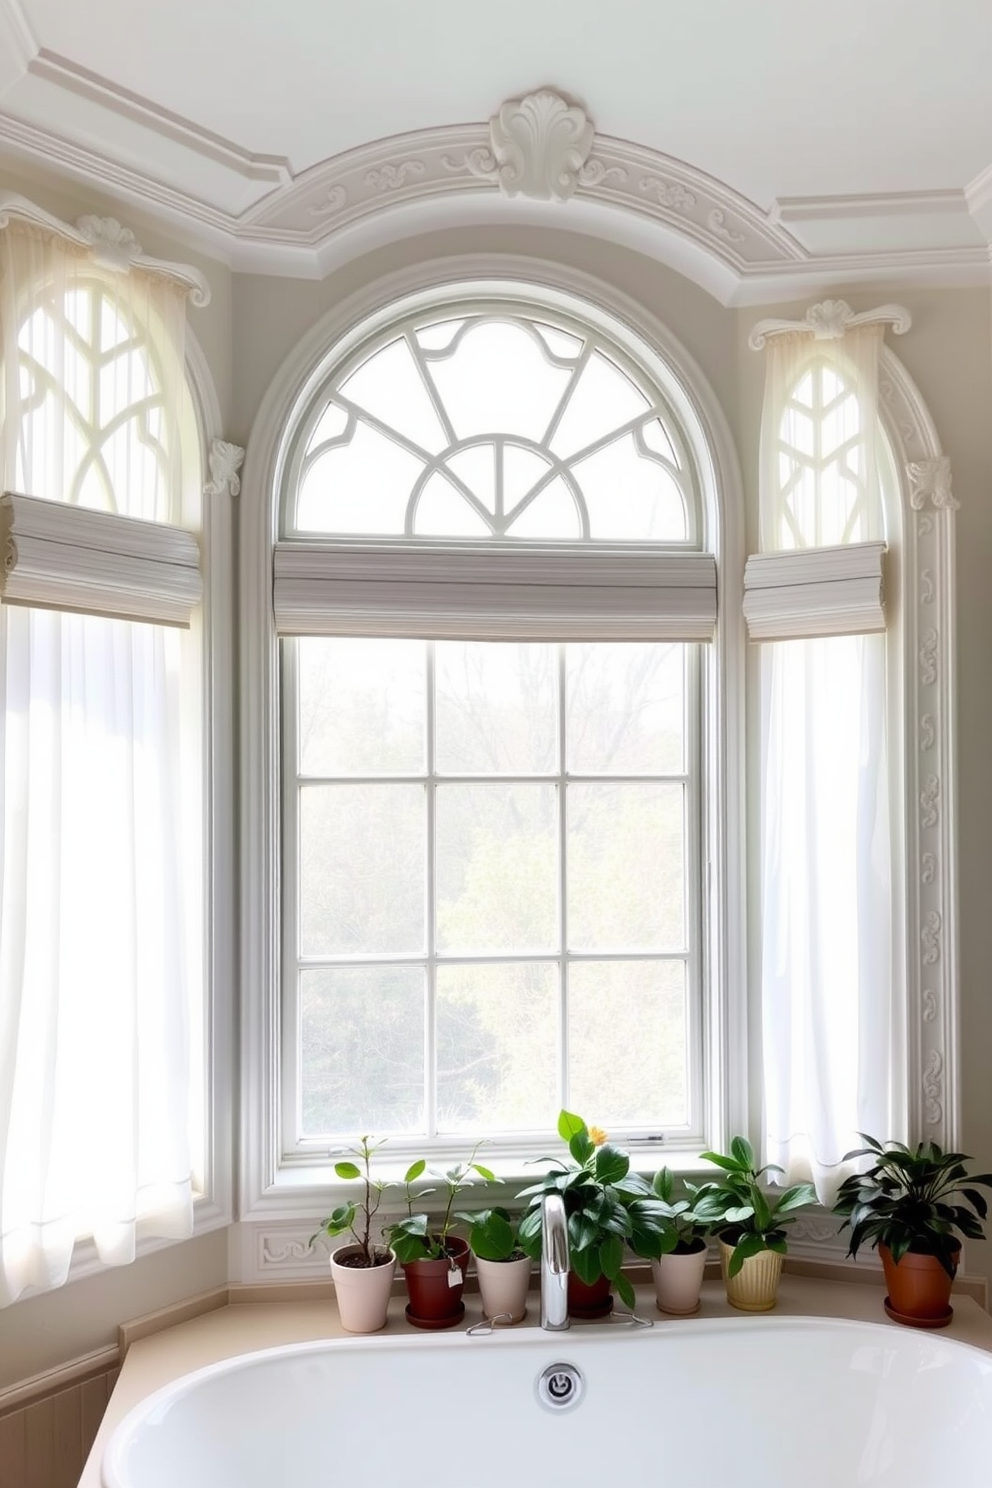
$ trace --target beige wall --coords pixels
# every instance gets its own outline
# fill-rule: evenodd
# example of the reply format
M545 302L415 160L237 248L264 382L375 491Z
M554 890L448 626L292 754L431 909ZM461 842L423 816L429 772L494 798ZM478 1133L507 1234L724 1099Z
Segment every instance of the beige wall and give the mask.
M840 291L859 308L895 297L913 310L914 329L895 346L924 393L953 466L955 491L960 501L958 540L960 871L964 1145L985 1167L992 1168L992 1083L986 1074L992 1042L992 1000L986 988L987 967L992 963L992 915L986 902L986 887L992 876L992 774L987 765L992 727L992 691L988 677L992 631L992 299L987 291L873 291L866 294ZM560 262L607 280L646 306L682 341L714 388L736 438L747 491L750 546L754 546L757 438L763 374L763 359L746 349L746 336L753 322L769 310L725 310L690 281L634 253L586 236L562 232L478 229L419 237L367 256L320 282L234 274L169 242L167 236L118 207L150 253L196 262L208 275L215 297L209 310L192 313L193 326L214 373L227 438L245 444L265 390L282 362L320 316L361 287L388 273L423 260L467 253L517 252ZM225 1235L220 1233L162 1251L128 1267L0 1311L0 1387L113 1341L117 1322L225 1281L227 1272ZM83 210L114 211L114 205L84 192L68 193L47 182L3 181L70 219ZM992 1260L985 1247L969 1247L968 1270L989 1273ZM798 313L804 305L776 306L773 313Z

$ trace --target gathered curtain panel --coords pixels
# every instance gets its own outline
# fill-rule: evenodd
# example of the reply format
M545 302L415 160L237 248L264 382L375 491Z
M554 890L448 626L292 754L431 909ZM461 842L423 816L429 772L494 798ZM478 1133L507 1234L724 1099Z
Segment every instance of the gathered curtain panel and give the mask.
M887 1137L893 1130L893 881L887 753L886 643L881 583L885 533L878 464L878 358L883 328L870 324L828 341L803 332L770 337L761 443L760 504L761 555L752 561L746 604L752 637L765 626L762 659L761 985L765 1159L785 1169L781 1182L813 1181L821 1202L829 1205L852 1165L843 1161L863 1130Z
M59 606L59 584L40 546L60 535L64 608L36 608L27 593L0 605L0 1302L65 1281L76 1242L91 1239L101 1262L131 1261L140 1235L182 1238L192 1233L193 1183L188 1022L202 976L196 851L199 767L191 741L199 736L198 621L189 634L163 625L154 586L133 585L123 620L114 604L82 603L71 569L92 562L93 544L132 525L146 564L179 554L188 601L199 588L191 534L184 532L179 420L184 374L184 290L159 274L109 271L57 234L13 222L0 233L0 438L3 488L26 494L5 504L8 546L23 537L37 568L48 568L44 604ZM118 551L103 566L108 573L125 557Z

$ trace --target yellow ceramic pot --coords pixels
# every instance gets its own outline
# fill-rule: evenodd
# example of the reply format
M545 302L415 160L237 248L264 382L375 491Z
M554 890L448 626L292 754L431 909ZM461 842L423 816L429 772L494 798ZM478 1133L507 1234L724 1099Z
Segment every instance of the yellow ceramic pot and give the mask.
M776 1305L778 1284L784 1258L780 1253L766 1250L745 1260L741 1269L734 1278L729 1275L729 1262L735 1248L721 1239L719 1243L722 1270L728 1303L739 1309L750 1312L765 1312L773 1309Z

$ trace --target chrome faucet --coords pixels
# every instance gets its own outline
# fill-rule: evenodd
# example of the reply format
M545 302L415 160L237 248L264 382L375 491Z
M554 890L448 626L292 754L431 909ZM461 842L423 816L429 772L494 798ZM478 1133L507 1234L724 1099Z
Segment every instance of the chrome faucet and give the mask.
M568 1278L570 1265L568 1231L564 1203L560 1194L550 1193L544 1196L542 1210L541 1295L541 1328L550 1331L561 1331L569 1328L568 1302Z

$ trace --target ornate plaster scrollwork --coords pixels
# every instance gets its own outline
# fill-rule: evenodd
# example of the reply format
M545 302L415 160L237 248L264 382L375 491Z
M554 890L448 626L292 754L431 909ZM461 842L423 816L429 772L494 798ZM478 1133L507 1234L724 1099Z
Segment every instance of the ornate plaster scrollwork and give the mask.
M396 164L388 163L377 169L370 169L365 176L366 184L372 186L376 193L381 193L398 190L406 184L408 179L424 175L426 167L423 161L415 159L409 159Z
M930 852L924 852L922 856L921 879L922 884L929 885L935 882L937 870L937 861L934 853Z
M710 211L707 220L709 228L719 237L730 243L737 244L746 241L746 234L735 231L726 225L726 215L722 209L717 208Z
M683 212L689 211L696 206L697 196L682 184L677 182L668 182L657 176L650 175L641 178L639 184L640 190L663 207Z
M114 217L102 218L93 214L87 214L78 218L76 224L78 231L91 248L94 260L102 266L118 271L127 268L142 255L142 247L132 230L124 226Z
M934 717L929 714L924 714L920 721L920 741L921 747L925 752L934 749L936 727Z
M578 172L578 185L590 189L615 181L618 186L625 185L630 177L626 168L616 165L607 165L597 158L589 158Z
M245 451L243 447L216 438L212 440L208 458L212 478L203 488L204 495L210 497L220 497L226 490L233 498L240 493L240 481L239 472L244 459Z
M930 686L936 682L938 673L937 666L937 657L939 638L936 629L930 627L924 636L919 653L919 658L921 682L925 685Z
M758 322L751 331L748 343L752 350L761 350L769 336L807 332L818 340L839 340L850 329L865 325L878 324L890 325L895 334L903 334L911 327L911 316L904 306L887 304L869 312L855 313L847 302L839 299L828 299L810 307L801 321L769 319ZM711 213L709 226L720 235L721 222L718 227L712 220L716 213Z
M921 461L908 462L906 468L910 486L909 499L911 507L915 510L922 510L929 505L937 509L957 510L959 505L952 493L952 477L950 459L946 454Z
M837 1236L837 1226L835 1221L804 1217L796 1221L790 1232L790 1238L816 1243L821 1243L836 1240Z
M936 994L928 988L923 990L922 997L923 1009L922 1016L924 1023L930 1023L936 1021L938 1010L937 999Z
M469 152L464 164L475 176L493 181L506 196L523 195L534 199L564 201L572 196L580 183L580 174L587 165L593 142L594 126L580 106L571 104L552 90L544 90L505 102L490 123L490 150ZM592 167L596 182L606 179L606 169L600 174ZM593 184L591 176L582 184Z
M928 829L934 827L939 819L939 781L935 775L929 775L921 791L919 800L921 809L920 822L922 829Z
M923 1073L923 1089L926 1120L931 1125L939 1124L942 1119L942 1084L943 1058L939 1051L932 1050Z
M275 1245L271 1244L268 1238L264 1236L261 1247L261 1258L264 1267L276 1267L306 1260L310 1254L310 1246L298 1240L289 1240L282 1244Z
M324 219L341 209L347 201L347 193L344 187L335 184L327 190L323 200L313 204L308 208L308 216L317 219Z
M935 589L932 569L924 568L921 573L920 588L920 600L922 604L933 604L935 595Z
M921 941L923 948L922 960L925 965L930 966L934 965L940 960L940 938L942 926L940 914L935 911L931 911L927 914L925 923L921 931Z

